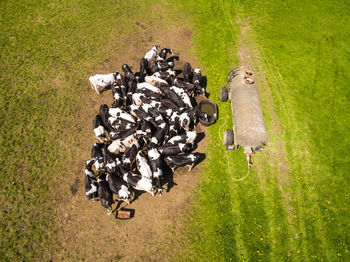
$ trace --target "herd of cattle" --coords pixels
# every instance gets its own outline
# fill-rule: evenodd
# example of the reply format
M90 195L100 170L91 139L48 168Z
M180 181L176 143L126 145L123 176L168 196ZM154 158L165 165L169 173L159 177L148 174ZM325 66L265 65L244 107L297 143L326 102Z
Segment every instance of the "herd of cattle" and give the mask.
M199 94L206 95L205 87L202 83L201 69L193 69L189 63L184 64L183 70L174 70L174 61L179 60L179 56L173 56L173 50L164 48L157 52L160 46L156 45L141 59L139 72L134 73L126 63L122 67L123 74L116 72L108 74L97 74L89 78L90 83L97 93L111 88L114 100L110 108L105 104L101 105L99 112L93 120L93 127L98 143L94 143L91 152L91 160L86 161L85 174L85 188L88 199L99 199L102 205L111 213L114 193L117 199L129 203L134 197L133 189L147 192L153 195L157 192L162 195L162 181L165 164L173 171L178 167L189 166L190 170L198 160L199 153L192 153L197 136L195 129L198 119L207 120L208 116L199 110L195 99ZM182 78L178 77L182 73Z

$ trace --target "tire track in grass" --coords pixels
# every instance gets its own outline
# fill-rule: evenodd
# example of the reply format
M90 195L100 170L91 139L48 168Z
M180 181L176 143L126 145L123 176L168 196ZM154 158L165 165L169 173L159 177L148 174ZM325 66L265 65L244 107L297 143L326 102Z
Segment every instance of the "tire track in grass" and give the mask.
M239 200L232 203L240 212L242 220L239 226L241 234L236 236L237 243L243 241L244 251L244 255L243 259L249 258L254 260L257 259L269 260L271 249L271 244L269 240L267 223L268 225L268 217L265 206L264 191L256 181L252 181L251 178L244 182L246 183L234 181L237 186L236 194L234 198ZM230 29L231 34L234 34L232 28L237 27L237 23L234 21L234 17L229 14L227 10L240 10L240 8L237 1L232 4L222 0L221 5L226 23ZM239 55L240 64L244 64L244 62ZM242 40L242 35L240 35L238 45ZM251 175L253 177L255 173L254 170ZM243 154L239 152L243 159Z
M290 225L294 215L294 208L290 200L290 194L287 188L290 183L290 171L286 159L286 151L281 140L282 130L278 118L274 109L270 90L262 70L260 69L259 64L261 56L257 48L254 44L253 36L248 21L237 20L241 28L241 34L238 55L242 65L251 65L256 73L260 89L260 95L262 100L265 113L265 118L268 135L268 144L265 152L257 155L254 161L258 165L264 166L264 170L258 167L257 177L260 182L260 187L263 193L264 191L265 207L269 223L269 240L271 244L271 257L275 259L282 259L293 260L291 253L288 249L291 245L289 238L291 234L292 229Z

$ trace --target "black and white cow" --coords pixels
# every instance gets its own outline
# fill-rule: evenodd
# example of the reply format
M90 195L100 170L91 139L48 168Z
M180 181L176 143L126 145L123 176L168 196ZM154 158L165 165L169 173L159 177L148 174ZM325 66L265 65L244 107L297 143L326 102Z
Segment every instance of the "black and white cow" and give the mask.
M125 120L122 118L109 117L108 120L111 126L116 130L127 130L135 127L136 125L136 124L129 121ZM114 141L117 138L113 138Z
M85 178L84 182L86 195L89 200L92 199L97 198L98 196L98 183L96 179L95 175L92 169L92 165L94 162L94 160L88 160L87 162L86 160L85 174Z
M201 94L205 95L205 87L202 86L202 79L201 70L199 68L195 68L193 74L192 83L194 84L196 91L197 94Z
M181 96L180 96L174 91L170 89L165 93L165 96L175 104L180 110L186 107L186 103L182 100Z
M176 93L186 105L187 106L190 108L192 108L193 107L191 101L190 97L188 95L184 90L185 89L181 88L175 86L171 86L170 89Z
M177 74L176 71L172 70L168 69L170 70L168 70L164 72L162 71L156 72L152 75L159 78L160 78L166 81L167 84L167 80L168 80L172 77L176 77Z
M153 174L152 174L154 179L156 180L156 183L158 190L159 195L161 196L163 191L160 180L163 175L163 158L162 158L160 153L159 152L156 148L151 148L153 149L148 150L148 157L149 161Z
M136 165L138 170L142 177L146 177L152 179L152 177L153 177L151 168L146 157L142 151L139 151L136 156Z
M189 171L191 171L191 170L197 161L199 157L199 154L193 153L195 154L186 154L178 155L168 156L164 158L164 161L172 170L174 173L175 168L179 167L183 167L187 166L189 167Z
M108 146L109 145L105 144L102 150L104 165L105 169L107 172L112 174L117 173L118 167L121 163L118 157L114 156L113 154L108 151Z
M103 156L102 151L104 144L102 143L94 143L91 150L91 157L94 161L94 165L96 170L98 171L103 169L104 167Z
M167 134L168 130L168 126L166 123L164 128L158 127L153 135L152 135L150 143L146 146L149 148L154 148L160 145L164 142L165 136Z
M177 144L166 144L163 146L158 147L158 151L164 156L176 155L182 153L184 153L190 151L192 147L191 144L187 144L179 143Z
M120 168L121 171L123 176L123 180L133 187L134 189L144 191L150 193L153 197L154 195L153 188L152 179L145 177L141 176L141 175L130 172L122 168Z
M161 49L161 50L157 56L156 60L157 62L160 61L164 61L166 58L167 54L173 55L173 50L168 48L165 48Z
M103 142L103 139L106 139L105 129L104 129L102 120L100 116L101 115L96 115L93 121L93 128L96 138L102 142Z
M102 173L100 173L100 174L97 181L99 186L98 187L98 196L101 203L103 207L107 209L109 214L111 214L112 210L112 208L111 207L114 202L113 199L113 194L109 187L108 182L104 179L106 179L106 174Z
M136 158L137 153L140 147L140 143L138 141L126 149L122 157L122 164L125 165L131 165Z
M124 72L125 78L128 78L126 79L131 80L133 78L134 74L131 69L127 64L123 64L122 67L122 71Z
M136 132L135 132L124 138L120 138L113 141L108 147L108 151L115 154L120 154L118 153L123 152L127 149L126 148L131 146L138 141L137 140ZM129 131L128 129L127 131Z
M128 85L127 100L127 106L131 104L132 102L132 96L135 92L137 88L137 83L138 83L136 79L132 78L134 79L129 80L127 84Z
M110 108L108 112L110 116L117 118L123 119L130 122L135 124L136 122L135 118L129 113L124 110L123 110L119 108Z
M164 117L170 118L174 110L168 107L164 104L162 102L154 101L155 100L149 102L149 103L152 107L154 110L158 110ZM175 110L177 110L176 107L175 105Z
M145 82L141 82L143 83L138 83L137 86L136 92L137 92L141 89L147 89L153 92L163 95L163 92L157 87L152 84Z
M159 45L154 45L151 50L150 50L146 53L144 57L149 63L150 65L150 61L151 62L155 59L157 55L157 51L159 47Z
M195 86L191 83L186 82L178 78L174 78L172 81L172 84L177 87L184 90L189 96L194 96L195 92Z
M162 83L167 84L167 81L166 81L156 75L160 75L156 73L152 74L154 75L149 76L145 76L145 81L150 84L155 85L155 83L159 82Z
M136 117L143 119L149 122L156 127L157 125L153 118L148 114L140 107L135 105L130 105L130 113Z
M167 141L167 144L172 144L183 143L188 144L186 143L193 145L197 136L197 135L196 131L185 131L187 132L178 135L171 138Z
M114 83L111 89L112 91L113 96L114 100L113 105L112 103L112 108L118 108L122 106L123 104L123 100L120 86L116 83Z
M133 199L132 195L128 188L128 187L122 179L114 174L107 174L106 179L106 180L108 183L110 189L113 193L117 195L118 199L128 203Z
M104 88L103 89L109 86L113 85L116 79L116 73L110 73L108 74L98 74L89 77L89 81L91 85L92 88L99 94L100 94L100 88Z
M152 66L150 70L152 74L153 73L160 71L164 71L162 72L169 70L169 69L173 69L174 65L174 63L172 62L157 62L156 64Z
M120 86L122 99L123 99L123 106L126 107L127 93L127 82L124 76L122 75L118 72L117 71L116 77L116 81L119 86Z

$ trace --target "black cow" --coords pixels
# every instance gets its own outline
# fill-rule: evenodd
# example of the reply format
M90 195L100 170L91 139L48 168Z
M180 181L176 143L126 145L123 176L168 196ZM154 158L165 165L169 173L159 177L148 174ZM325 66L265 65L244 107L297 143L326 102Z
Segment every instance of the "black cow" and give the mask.
M192 81L192 77L193 71L190 63L185 63L183 72L184 80L189 83L190 82Z
M168 156L175 155L186 152L190 151L192 147L191 148L191 144L187 144L179 143L179 144L172 145L174 144L167 144L163 146L158 147L158 151L164 156Z
M97 181L99 186L98 187L98 196L101 203L103 207L107 209L109 214L112 212L112 208L111 207L114 202L113 199L113 194L109 187L108 182L105 180L107 175L101 172Z

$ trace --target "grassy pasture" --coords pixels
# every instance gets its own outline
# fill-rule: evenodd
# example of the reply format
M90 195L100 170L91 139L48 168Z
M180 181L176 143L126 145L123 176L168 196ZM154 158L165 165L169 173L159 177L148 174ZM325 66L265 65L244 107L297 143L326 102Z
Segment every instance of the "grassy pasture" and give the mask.
M198 56L208 80L208 88L212 99L219 104L220 118L217 124L209 128L210 136L206 167L202 182L198 189L198 199L194 205L192 217L188 221L188 247L182 253L185 260L198 261L261 261L332 261L349 259L349 157L346 151L349 144L349 87L349 51L347 47L350 40L349 2L339 1L243 1L197 1L193 3L183 2L192 17L196 29L194 54ZM231 152L226 156L218 133L231 126L229 104L218 101L219 86L225 85L226 77L232 66L238 64L237 53L239 45L240 31L245 25L251 30L245 37L254 55L252 64L260 77L264 77L268 86L259 78L260 92L269 139L266 151L255 156L253 172L242 182L231 180L244 176L246 169L242 152ZM228 172L226 161L228 155L231 173Z
M349 259L349 158L346 151L349 144L349 89L346 85L349 81L349 5L347 1L189 1L166 1L169 18L177 20L176 12L185 12L195 28L195 44L192 51L202 66L203 74L207 76L210 98L219 104L220 118L217 124L209 128L207 156L202 181L198 187L192 213L183 221L188 225L185 231L186 246L173 252L171 258L176 261L181 257L185 261L337 261ZM32 1L26 2L4 1L0 2L0 106L1 110L0 195L1 210L0 214L1 260L26 261L45 258L60 248L56 238L56 207L62 199L55 190L57 182L64 181L66 176L74 176L70 168L81 142L78 135L85 123L79 123L78 118L84 105L84 97L92 91L85 81L104 57L106 64L111 56L110 52L123 44L120 40L134 32L134 22L141 18L149 21L148 4L153 5L157 1ZM267 150L253 157L254 167L251 174L241 183L231 179L243 177L246 172L245 160L242 151L225 152L218 132L232 126L229 103L218 102L218 89L225 83L228 72L238 63L237 53L241 30L239 21L248 24L251 30L247 37L249 44L255 44L258 56L253 65L260 75L264 75L269 88L259 79L260 92L269 139ZM227 156L231 164L229 173L227 167Z

